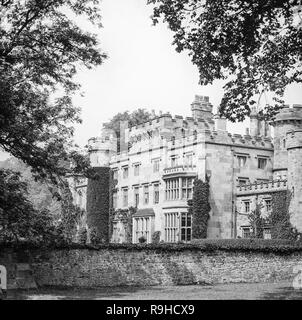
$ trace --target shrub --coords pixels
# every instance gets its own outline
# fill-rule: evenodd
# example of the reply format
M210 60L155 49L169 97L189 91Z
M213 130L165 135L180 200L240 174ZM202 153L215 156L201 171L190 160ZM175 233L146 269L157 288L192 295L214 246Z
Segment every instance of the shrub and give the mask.
M146 243L147 240L146 239L144 236L142 236L138 239L139 241L139 243Z
M81 227L78 232L78 242L81 244L86 244L87 240L87 231L86 227Z
M159 231L155 231L152 236L152 243L157 244L160 242L160 238L161 232Z
M98 233L98 232L97 228L91 228L89 233L90 239L91 244L95 245L99 244L103 242L101 237Z
M255 252L264 253L287 254L298 252L302 252L302 241L276 240L254 239L197 239L189 243L170 243L148 244L143 245L139 244L113 243L104 243L96 245L90 244L85 245L77 243L65 243L51 244L44 247L47 253L49 252L49 248L59 250L79 250L83 249L94 250L114 250L145 251L168 252L194 251L211 252L219 251L234 252ZM12 248L25 250L30 249L41 249L41 245L36 243L21 242L17 243L0 243L0 250L7 248Z

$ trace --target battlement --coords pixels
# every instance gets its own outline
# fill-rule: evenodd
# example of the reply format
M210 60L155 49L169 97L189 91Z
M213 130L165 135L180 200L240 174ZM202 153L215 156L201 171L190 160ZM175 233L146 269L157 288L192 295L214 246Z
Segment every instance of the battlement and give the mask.
M286 146L288 150L291 149L297 148L301 148L302 146L302 128L301 130L297 130L293 131L287 133L286 138Z
M268 137L256 136L244 135L236 134L232 134L225 131L215 131L205 130L205 142L208 143L212 143L234 145L254 147L258 148L262 148L273 149L272 139Z
M282 122L295 121L302 122L302 105L300 104L295 104L291 107L288 106L288 105L281 109L279 113L276 116L274 120L269 123L273 126L274 126L278 124L282 124Z
M237 196L243 196L253 194L257 194L275 192L280 191L287 190L287 180L274 180L272 181L255 183L244 185L240 185L236 187L236 192Z
M107 150L116 151L117 147L116 143L116 139L115 141L110 140L110 138L108 137L93 137L88 140L88 149L89 151L100 150Z

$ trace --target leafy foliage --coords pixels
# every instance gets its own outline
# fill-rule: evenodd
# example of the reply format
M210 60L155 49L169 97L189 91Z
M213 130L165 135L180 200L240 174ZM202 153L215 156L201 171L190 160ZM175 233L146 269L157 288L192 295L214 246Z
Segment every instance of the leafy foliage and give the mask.
M88 179L87 192L87 222L89 237L93 236L93 238L100 242L109 242L109 225L110 199L109 195L110 179L110 168L106 167L93 167L94 174L93 178ZM90 237L90 241L92 240Z
M0 147L30 166L37 177L44 179L50 179L51 183L59 184L61 177L72 171L77 173L89 168L88 159L79 152L72 142L73 124L80 122L79 110L72 105L72 94L79 89L79 84L75 83L73 79L78 67L82 65L89 68L100 64L106 56L98 50L98 42L96 36L79 28L73 21L71 15L77 15L86 16L92 23L100 25L100 18L97 0L46 0L42 1L34 0L27 1L9 0L0 2L0 75ZM74 163L71 171L69 164L70 160Z
M209 181L204 182L199 179L195 179L194 182L193 195L193 199L188 201L189 211L192 215L192 239L201 239L207 237L207 231L208 221L210 217L209 213L211 209L209 202Z
M152 243L156 244L160 243L160 238L161 232L159 231L155 231L152 235Z
M224 87L224 95L220 107L220 113L232 121L241 121L250 114L252 108L257 106L257 99L267 92L273 93L273 102L267 105L261 113L267 118L272 117L280 107L284 105L283 97L285 89L290 83L302 83L302 53L301 48L302 40L301 15L298 10L302 8L299 0L261 0L257 1L237 0L148 0L148 3L154 5L153 19L155 25L162 16L174 33L174 43L178 52L186 50L191 57L192 61L198 68L200 76L200 84L207 85L218 79L229 79Z
M83 244L83 245L86 244L87 240L87 231L86 227L83 227L83 226L79 229L78 236L78 243Z
M121 209L115 210L112 208L110 212L111 212L109 223L110 225L110 239L112 235L112 229L113 220L117 220L121 221L124 225L125 231L125 242L128 243L132 243L133 220L133 214L137 213L137 208L133 207L129 207L128 209Z
M252 237L260 239L263 238L263 228L267 223L267 218L266 220L263 216L262 218L261 211L262 205L258 203L257 202L255 210L251 211L248 216L248 218L249 222L252 227Z
M27 198L27 184L21 180L20 174L9 170L2 170L0 173L0 240L6 242L19 242L20 240L47 244L48 243L57 243L65 240L59 227L54 224L54 221L50 213L47 209L43 208L38 211Z
M290 222L290 218L289 207L292 195L290 191L281 191L272 194L272 212L270 218L272 239L282 239L295 240L298 235L297 231L294 229Z
M246 239L196 239L189 243L173 243L145 244L147 243L139 244L118 243L120 244L111 243L94 245L88 244L85 245L73 243L60 244L54 247L58 250L62 249L63 250L67 249L72 250L80 249L87 250L118 250L141 251L171 252L195 251L211 252L219 250L229 252L253 252L266 253L270 254L273 253L282 255L295 253L298 252L302 252L302 243L297 241L282 240ZM17 245L15 243L14 246L20 249L25 249L36 248L35 244L31 243L21 243ZM2 245L0 242L0 249L9 246L6 244Z
M114 130L118 138L120 137L120 122L124 121L128 121L129 128L130 127L131 127L144 122L148 121L152 119L152 115L146 110L140 108L130 113L129 111L125 111L121 113L120 112L115 115L109 122L104 124L105 128L109 129Z

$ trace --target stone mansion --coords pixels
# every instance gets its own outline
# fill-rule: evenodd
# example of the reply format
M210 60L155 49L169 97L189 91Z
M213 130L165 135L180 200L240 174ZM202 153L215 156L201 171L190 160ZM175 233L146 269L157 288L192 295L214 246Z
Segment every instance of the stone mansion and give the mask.
M248 220L248 214L255 209L256 203L262 203L262 215L268 214L271 209L271 193L289 189L293 194L290 207L292 225L302 232L302 105L287 106L281 110L272 122L268 124L259 120L255 109L250 116L250 126L245 135L231 134L226 131L226 119L213 115L213 107L206 96L195 96L195 101L191 104L192 116L184 118L180 116L172 117L169 113L156 116L150 121L128 128L127 123L121 123L120 149L117 153L118 144L115 134L103 128L99 137L91 138L89 142L91 165L97 167L111 167L116 184L113 193L113 207L117 209L138 208L133 216L132 242L136 244L142 235L150 242L154 231L160 231L160 239L166 242L191 241L192 218L188 213L187 200L192 197L194 177L204 180L208 176L210 184L210 202L211 208L208 232L208 238L226 238L249 237L251 230ZM72 186L75 202L84 209L86 208L86 180L82 179ZM125 224L118 216L114 219L111 242L125 242ZM270 238L269 226L264 231L264 238ZM272 127L274 131L274 139L270 138Z

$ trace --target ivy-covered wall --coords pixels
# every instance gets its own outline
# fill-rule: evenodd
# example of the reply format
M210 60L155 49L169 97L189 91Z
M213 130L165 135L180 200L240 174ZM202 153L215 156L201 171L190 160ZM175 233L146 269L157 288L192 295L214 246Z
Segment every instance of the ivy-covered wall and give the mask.
M297 237L297 233L291 224L290 219L289 207L292 196L290 191L286 190L287 191L283 191L277 192L272 194L272 212L270 217L271 229L271 234L273 239L286 239L293 240Z
M109 242L109 222L110 200L109 194L110 178L110 167L94 167L94 177L88 179L87 190L87 222L88 230L90 241L95 242Z
M193 199L188 201L188 205L189 207L188 212L192 214L192 239L202 239L207 237L207 233L208 221L210 217L209 213L211 209L209 202L209 182L207 181L203 182L203 181L199 179L195 179L194 184L193 195Z

